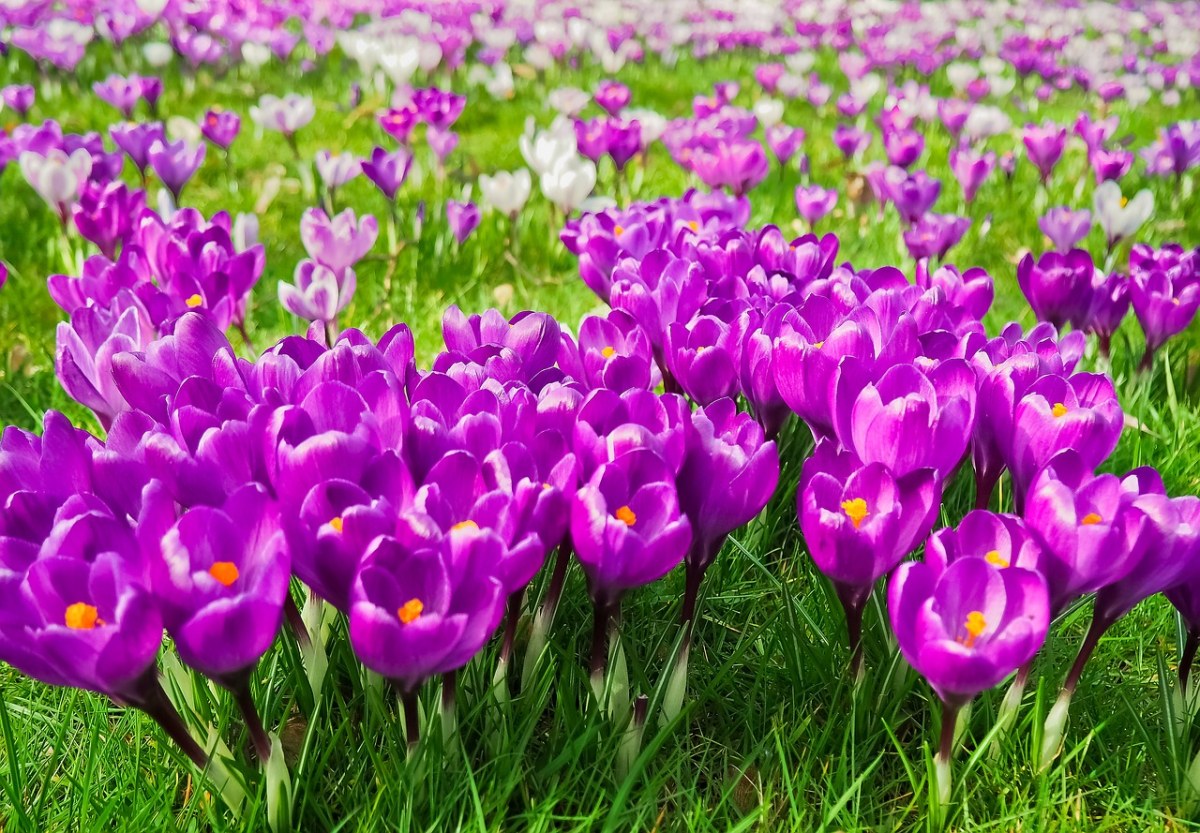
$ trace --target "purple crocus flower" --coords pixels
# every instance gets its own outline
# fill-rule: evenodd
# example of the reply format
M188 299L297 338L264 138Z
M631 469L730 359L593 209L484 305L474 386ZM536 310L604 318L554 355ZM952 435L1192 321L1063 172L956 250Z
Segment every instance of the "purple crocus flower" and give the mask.
M1091 212L1086 209L1075 211L1063 205L1051 209L1038 220L1038 226L1054 246L1058 252L1065 253L1075 248L1090 232L1092 224Z
M1074 133L1082 139L1090 156L1098 150L1104 147L1105 143L1114 135L1119 123L1119 117L1115 115L1093 121L1087 112L1081 112L1073 127Z
M727 188L736 196L742 196L759 184L769 174L769 161L761 145L756 141L748 139L721 139L708 146L699 147L692 151L689 160L690 167L700 179L711 188Z
M235 112L217 109L209 109L200 122L200 128L203 136L216 146L224 150L228 149L240 131L241 117Z
M412 97L412 103L421 118L429 127L439 130L448 130L457 120L465 108L466 102L465 96L432 87L415 90Z
M1180 276L1159 268L1132 269L1130 295L1134 312L1146 336L1146 346L1142 361L1143 368L1148 368L1152 365L1154 353L1170 338L1186 329L1193 320L1200 305L1200 277L1190 274Z
M8 85L0 89L0 98L5 106L17 112L19 116L23 119L27 116L35 101L35 88L31 85Z
M939 119L952 137L957 140L961 134L975 105L971 102L960 99L939 99L937 103L937 113Z
M118 110L126 120L131 120L134 108L141 97L142 91L140 80L136 75L128 78L117 75L110 75L105 81L93 83L93 90L99 98Z
M598 85L593 97L596 103L611 116L616 116L630 103L631 93L628 87L616 81L610 80L605 80Z
M668 327L665 353L666 363L672 375L686 393L698 404L706 405L723 397L736 395L738 387L738 333L716 315L700 315L687 324L673 323Z
M861 464L850 451L840 450L834 440L821 440L803 467L797 499L799 523L811 555L821 572L832 581L845 610L852 655L852 673L861 674L861 614L875 582L893 569L931 530L940 496L936 472L924 468L897 479L882 463Z
M85 186L79 200L72 208L72 215L76 226L82 237L97 245L103 255L111 260L116 260L117 247L129 237L137 220L145 207L145 192L137 189L130 189L122 182L117 181L102 185L92 182Z
M1109 355L1112 336L1116 333L1130 308L1130 280L1125 274L1113 273L1106 276L1099 272L1093 284L1092 303L1087 316L1087 331L1097 335L1101 353L1105 356Z
M847 161L860 156L870 144L872 137L870 133L854 125L838 124L833 131L833 139L834 143Z
M378 536L364 559L352 589L349 622L350 641L358 657L368 668L396 683L409 703L422 683L431 677L464 667L494 633L503 615L506 592L494 569L504 553L500 536L472 524L461 525L446 535L416 533L417 524L404 524L400 536ZM410 716L409 729L416 727Z
M953 709L960 708L979 693L992 688L1033 658L1044 642L1050 622L1050 607L1046 580L1035 570L995 563L990 557L960 557L944 565L936 559L901 564L887 589L889 616L903 656L930 684L943 702Z
M447 219L453 234L458 244L461 246L479 224L481 216L478 206L471 202L461 203L454 200L448 200L446 204Z
M403 147L389 153L380 147L375 147L369 159L361 161L361 171L384 195L390 201L395 200L396 194L407 178L411 169L413 159L411 151Z
M838 196L837 191L830 189L826 189L816 185L806 186L796 186L794 197L798 213L802 216L810 228L815 226L816 222L824 217L833 209L837 202Z
M908 229L903 232L903 239L910 254L916 260L928 259L941 260L953 246L957 245L971 225L971 220L966 217L928 213L921 217Z
M439 168L444 167L446 160L457 146L460 138L457 133L447 128L441 128L430 126L426 133L426 139L438 162Z
M572 501L570 521L572 544L588 578L589 592L598 608L615 606L625 591L656 581L669 572L683 560L692 540L692 529L688 519L681 514L673 475L660 456L647 449L635 449L622 454L597 468Z
M928 468L934 469L940 478L947 479L964 457L974 422L975 400L975 374L964 360L946 360L925 374L910 364L898 364L888 369L876 381L871 379L867 366L858 359L847 358L840 361L833 402L837 437L865 464L882 463L897 477Z
M924 149L924 136L915 130L903 130L889 131L885 130L883 138L886 155L890 164L905 169L911 167L921 155Z
M1050 176L1062 155L1065 146L1067 134L1066 128L1050 123L1039 126L1031 124L1026 125L1022 138L1030 161L1039 169L1043 184L1048 182Z
M316 153L315 160L315 166L320 177L326 188L333 191L357 177L362 172L361 159L348 152L343 152L335 155L327 151L323 150Z
M353 268L347 267L336 273L326 265L306 259L297 264L292 284L281 280L278 285L278 299L286 310L307 321L328 324L336 321L338 314L348 305L356 290L356 275Z
M718 553L727 535L759 514L773 495L779 476L779 461L775 443L764 440L762 428L749 414L739 413L732 398L722 398L693 412L686 456L678 478L680 507L691 523L694 538L687 557L687 582L682 619L686 623L692 620L697 591L704 574Z
M368 215L358 219L352 209L346 209L331 219L323 210L313 208L306 211L301 220L300 232L301 240L310 257L339 274L362 259L374 244L378 236L378 223L373 216Z
M964 199L969 203L973 202L979 188L992 172L996 163L996 155L992 152L980 153L966 146L957 146L951 149L949 159L950 166L963 191Z
M149 149L156 142L166 141L163 125L157 121L146 123L124 123L110 128L110 134L116 146L125 152L143 177L149 162Z
M1017 269L1018 284L1039 320L1048 321L1061 330L1068 322L1080 328L1085 324L1084 318L1091 304L1091 289L1094 281L1095 267L1090 254L1082 249L1074 249L1066 253L1051 252L1043 254L1036 261L1030 252L1019 263Z
M411 104L403 107L389 109L379 115L378 120L384 131L402 145L408 145L412 131L420 121L420 116L415 106Z
M765 130L766 143L782 167L786 166L803 144L806 134L802 128L796 128L781 124L775 124Z
M649 338L629 314L621 310L611 310L606 317L588 316L580 325L578 349L578 370L570 374L592 388L602 387L619 392L634 389L652 389L661 381Z
M177 206L184 187L202 163L206 154L207 146L202 143L191 146L184 140L169 142L157 140L150 145L147 156L148 163L171 193Z
M1108 150L1099 148L1091 153L1089 159L1094 171L1097 184L1110 180L1119 180L1130 170L1134 157L1132 152L1119 149Z
M930 210L940 194L941 182L928 176L925 171L919 170L910 174L903 169L893 166L887 168L883 174L883 188L890 202L895 205L904 223L909 226Z

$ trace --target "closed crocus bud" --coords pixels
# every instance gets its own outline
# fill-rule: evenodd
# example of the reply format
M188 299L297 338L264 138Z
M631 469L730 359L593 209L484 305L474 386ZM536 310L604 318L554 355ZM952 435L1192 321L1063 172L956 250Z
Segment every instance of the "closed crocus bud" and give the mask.
M1039 126L1030 124L1025 127L1022 139L1029 159L1039 170L1043 183L1048 182L1050 175L1061 157L1065 147L1067 132L1066 128L1049 123Z
M711 189L726 188L736 196L744 195L760 183L769 174L769 163L764 150L758 142L750 139L720 139L711 144L695 148L688 160L694 173Z
M964 360L947 360L925 374L911 364L900 364L888 369L877 381L872 380L865 366L859 360L847 359L840 363L834 397L835 429L840 440L865 463L882 463L897 477L927 468L933 468L941 479L948 478L964 457L975 420L975 374Z
M1018 505L1037 472L1059 452L1068 449L1074 450L1083 465L1092 470L1107 458L1116 446L1124 423L1124 416L1111 381L1106 375L1079 373L1067 378L1049 374L1034 382L1021 397L1014 410L1013 429L1008 464L1012 473Z
M577 155L560 156L541 176L540 185L544 196L565 214L569 214L581 205L590 194L596 183L596 167L594 162Z
M1119 149L1108 150L1104 149L1097 149L1090 154L1090 160L1098 185L1106 181L1118 181L1130 170L1135 155L1131 152Z
M1080 249L1074 249L1064 254L1053 252L1045 253L1035 260L1032 254L1027 254L1019 263L1017 269L1017 282L1039 320L1049 322L1061 330L1067 323L1084 326L1084 318L1092 300L1091 293L1096 269L1090 254Z
M479 177L479 184L482 200L485 204L513 218L519 214L530 197L532 184L531 174L528 169L523 168L511 173L502 171L491 176L484 174Z
M631 93L628 87L616 81L606 80L599 84L594 94L594 101L611 116L615 116L630 103Z
M1077 597L1100 589L1123 579L1133 570L1142 551L1131 544L1140 532L1141 516L1129 518L1123 513L1127 499L1119 478L1112 474L1093 475L1075 451L1065 451L1056 456L1035 478L1025 499L1024 516L1030 529L1040 536L1045 552L1041 570L1048 580L1053 612L1060 613Z
M585 318L580 328L578 350L580 365L580 379L593 388L607 388L619 393L633 389L651 389L661 382L661 376L654 361L652 346L647 335L628 314L621 310L612 310L606 317L592 316Z
M471 202L461 203L454 200L448 200L446 206L447 220L457 243L461 246L479 224L481 216L478 206Z
M493 569L503 552L503 543L495 533L466 524L443 536L397 538L384 535L376 539L362 564L352 590L349 623L350 642L365 666L398 685L406 693L414 693L427 678L461 668L479 651L496 630L503 615L506 594Z
M120 111L123 117L128 120L132 117L133 110L141 96L141 88L140 79L136 76L126 78L116 75L110 75L105 81L93 83L93 90L97 97Z
M738 389L739 346L736 332L716 316L700 315L688 324L672 323L668 329L665 354L667 366L684 391L698 404L704 405L723 397L735 395Z
M822 573L832 581L845 610L854 674L861 674L861 613L875 582L891 571L929 532L935 519L940 493L936 472L926 468L896 479L882 463L862 464L850 451L840 450L834 440L820 440L814 453L804 464L797 500L799 521L809 552Z
M217 109L209 109L199 123L202 135L216 146L228 151L228 149L240 131L241 117L235 112Z
M20 117L24 118L32 107L35 101L35 88L31 85L8 85L0 89L0 98L6 106L17 112Z
M692 531L688 519L681 514L673 475L660 456L648 449L636 449L620 455L596 469L572 501L570 527L573 546L588 579L589 591L598 607L610 606L618 602L623 592L661 579L683 560L692 540Z
M840 124L833 130L833 139L834 143L847 161L855 158L862 154L871 142L871 134L853 125Z
M1014 566L1000 566L985 558L960 558L943 567L929 561L900 564L887 589L889 617L903 657L927 680L944 703L959 708L979 693L995 686L1034 657L1044 642L1052 615L1046 581L1037 571Z

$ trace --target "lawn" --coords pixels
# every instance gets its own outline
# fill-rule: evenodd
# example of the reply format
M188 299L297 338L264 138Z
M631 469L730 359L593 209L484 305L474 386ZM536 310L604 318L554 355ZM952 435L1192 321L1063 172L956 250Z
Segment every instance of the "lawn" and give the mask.
M590 707L586 662L592 615L582 571L572 566L547 657L532 685L501 706L490 692L498 639L458 675L458 734L444 740L437 731L437 685L422 692L431 731L413 756L407 753L399 702L362 672L340 617L331 627L328 681L314 702L294 643L281 636L254 676L255 697L267 727L280 730L295 792L291 818L296 830L939 830L928 810L936 712L930 687L899 658L879 592L866 614L866 677L858 687L848 675L843 618L833 590L808 557L796 522L795 497L800 465L813 447L807 429L795 419L780 436L781 486L763 515L732 536L708 576L684 712L665 726L652 716L631 770L617 773L623 735ZM1200 801L1184 775L1200 744L1200 730L1175 731L1171 691L1183 635L1174 609L1158 595L1127 615L1102 641L1075 698L1063 752L1046 772L1034 767L1041 725L1087 625L1090 607L1076 604L1053 625L1014 730L993 746L989 735L1004 689L987 692L974 703L959 754L949 826L957 830L1188 830ZM528 120L549 124L548 92L569 85L591 90L608 75L593 60L540 72L517 65L514 96L499 102L466 81L466 68L428 80L468 95L445 182L433 176L426 147L397 201L401 250L388 255L387 202L363 176L338 191L338 204L380 217L380 242L358 269L358 292L340 320L376 338L398 321L413 328L420 367L440 351L442 310L549 311L569 329L603 306L578 278L577 260L558 242L561 220L537 192L515 223L493 212L461 246L448 233L443 203L470 193L479 174L523 166L517 140ZM249 797L239 817L225 809L152 721L99 695L37 684L6 666L0 669L0 817L6 830L265 830L266 784L253 765L242 763ZM243 114L244 127L226 162L212 150L182 199L203 212L257 213L267 266L251 297L248 328L254 348L230 338L244 356L306 326L283 310L275 290L304 255L299 235L300 214L314 203L307 163L319 149L368 155L375 145L392 146L374 118L388 96L369 87L352 103L353 63L338 50L305 72L295 62L192 71L175 62L163 70L161 117L197 119L213 105ZM38 431L43 411L61 409L78 425L99 432L94 416L67 396L55 376L55 325L65 317L45 291L48 274L73 274L89 246L74 235L64 249L57 220L12 164L0 176L0 257L11 269L0 295L0 421ZM1027 163L1009 180L997 170L968 207L948 167L949 135L936 124L926 131L925 168L945 183L937 210L970 216L974 224L947 260L986 269L995 280L996 301L984 324L994 334L1008 321L1035 322L1014 278L1020 256L1048 248L1036 220L1050 205L1090 206L1093 184L1084 149L1072 140L1047 190ZM1151 373L1137 373L1143 336L1131 316L1115 338L1111 364L1090 346L1083 365L1112 374L1128 423L1105 472L1155 465L1172 495L1195 494L1200 486L1200 335L1194 325L1163 348ZM840 190L839 205L818 227L840 238L839 258L862 268L896 265L913 274L897 216L848 199L852 173L830 140L838 113L800 99L787 101L784 122L804 128L811 173L776 166L750 196L753 227L776 223L790 238L804 231L792 200L795 185L809 181ZM120 50L94 45L76 72L46 79L18 52L0 61L6 81L38 84L39 96L30 120L57 119L67 132L106 131L117 113L90 93L113 69L148 72L135 42ZM743 107L760 95L752 75L762 56L740 49L666 65L656 54L620 70L635 105L679 118L718 81L737 80ZM680 570L627 596L621 633L632 686L655 698L669 667L684 576ZM1200 196L1193 181L1146 177L1139 162L1122 187L1151 189L1158 209L1137 240L1200 245ZM1002 101L1016 126L987 147L1022 154L1020 125L1047 119L1069 126L1094 101L1073 90L1040 104L1019 92ZM259 130L246 115L262 93L311 95L317 117L297 134L300 164L280 135ZM659 144L629 169L628 200L650 200L699 185ZM1200 115L1193 91L1179 108L1113 102L1119 133L1144 146L1166 122ZM195 678L196 710L218 729L243 762L247 739L229 697ZM947 487L940 524L955 524L974 503L973 475L963 469ZM842 91L835 52L819 52L814 69ZM902 78L928 83L934 95L952 94L944 72L922 77L910 68ZM616 175L605 161L595 193L614 196ZM530 624L526 615L517 630L518 664ZM1099 229L1084 244L1104 255ZM883 157L877 138L867 158Z

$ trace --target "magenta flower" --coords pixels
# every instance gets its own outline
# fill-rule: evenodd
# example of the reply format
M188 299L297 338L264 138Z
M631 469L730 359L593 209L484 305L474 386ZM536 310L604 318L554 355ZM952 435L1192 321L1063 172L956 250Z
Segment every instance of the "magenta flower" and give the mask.
M838 195L835 190L825 189L817 185L807 186L798 186L795 190L795 201L798 212L810 227L815 226L816 222L828 214L837 203Z
M1062 155L1065 146L1067 134L1066 128L1050 123L1040 126L1027 124L1022 137L1029 159L1039 170L1043 183L1048 182L1050 176Z
M1086 209L1075 211L1063 205L1050 210L1038 220L1038 226L1059 252L1065 253L1075 248L1089 233L1092 225L1091 212Z
M457 243L461 246L479 224L481 216L478 206L471 202L463 203L453 200L448 200L446 204L446 212L449 225Z

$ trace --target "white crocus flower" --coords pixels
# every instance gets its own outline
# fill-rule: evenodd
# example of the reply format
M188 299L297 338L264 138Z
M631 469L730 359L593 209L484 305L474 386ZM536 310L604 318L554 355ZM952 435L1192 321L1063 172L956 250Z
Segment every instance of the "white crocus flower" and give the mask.
M479 177L479 185L483 202L509 216L514 218L521 211L531 194L532 180L529 170L522 168L515 172L501 171L492 176L484 174Z
M170 63L175 53L170 44L163 42L149 42L142 47L143 55L148 65L154 68L161 68Z
M591 100L591 95L584 90L574 87L559 87L548 94L547 101L551 107L563 115L572 118L578 115Z
M527 125L526 132L519 138L519 146L522 154L530 168L540 176L544 176L558 161L577 155L577 144L572 123L560 115L547 130L535 131L531 122Z
M550 170L542 174L540 183L543 194L554 204L566 214L583 204L595 186L597 173L596 166L591 160L574 154L559 159Z
M79 148L69 155L58 149L51 149L46 155L25 151L19 156L19 167L28 183L65 221L70 207L78 198L92 168L92 157L86 149Z
M628 108L623 111L623 116L629 120L635 120L639 123L643 148L647 148L652 144L660 139L667 129L668 121L664 116L653 110L637 108Z
M784 103L778 99L764 97L754 103L753 112L756 118L763 128L768 128L778 124L782 121L784 110Z
M1093 205L1093 215L1104 231L1110 247L1131 236L1148 220L1154 210L1154 198L1152 193L1144 188L1131 199L1127 199L1123 196L1119 185L1114 180L1107 180L1095 189Z

